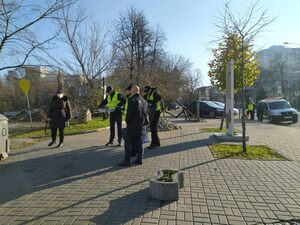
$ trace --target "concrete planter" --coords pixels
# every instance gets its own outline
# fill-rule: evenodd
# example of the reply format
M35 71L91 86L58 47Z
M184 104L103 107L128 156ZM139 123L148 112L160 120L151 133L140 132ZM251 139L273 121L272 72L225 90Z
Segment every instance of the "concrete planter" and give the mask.
M170 182L161 181L157 180L162 176L159 176L155 178L150 179L150 184L149 193L152 198L159 200L171 201L175 201L178 200L179 196L179 188L183 188L183 172L179 171L176 171L178 172L172 175L172 180L174 181ZM163 174L162 171L158 171L158 174Z

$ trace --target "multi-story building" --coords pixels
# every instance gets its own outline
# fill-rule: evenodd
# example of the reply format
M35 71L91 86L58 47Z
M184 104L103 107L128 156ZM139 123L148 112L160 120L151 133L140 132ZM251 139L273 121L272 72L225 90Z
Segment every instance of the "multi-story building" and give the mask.
M284 46L274 46L263 50L258 53L260 65L260 74L256 82L255 87L256 97L260 98L265 97L281 97L285 98L291 102L294 107L300 108L300 48L287 48Z

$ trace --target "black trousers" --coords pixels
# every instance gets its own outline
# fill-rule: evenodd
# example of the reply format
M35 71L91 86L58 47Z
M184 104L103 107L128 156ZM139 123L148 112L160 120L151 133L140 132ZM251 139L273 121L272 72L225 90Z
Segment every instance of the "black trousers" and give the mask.
M156 146L160 146L160 141L158 135L157 128L160 116L160 111L156 111L151 121L150 122L151 139L151 145L154 146L152 145Z
M64 127L59 128L53 128L52 126L51 131L52 141L56 141L57 131L57 129L59 129L59 143L63 143L64 141Z
M111 113L110 116L110 137L109 141L112 142L113 142L113 141L115 137L115 123L117 123L118 140L120 142L122 139L122 113Z
M251 110L250 112L250 116L251 118L249 119L254 120L254 110Z
M143 146L142 136L131 137L131 136L126 133L125 138L125 157L124 161L128 163L131 163L131 157L137 156L136 160L139 162L142 162L143 156L144 151Z

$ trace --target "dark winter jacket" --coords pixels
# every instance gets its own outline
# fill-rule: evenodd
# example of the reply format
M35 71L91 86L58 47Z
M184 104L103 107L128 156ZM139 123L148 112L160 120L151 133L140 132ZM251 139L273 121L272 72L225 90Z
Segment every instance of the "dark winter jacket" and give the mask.
M144 116L147 112L147 101L144 100L143 97L138 94L131 96L128 100L128 107L125 121L126 119L127 126L126 131L129 138L138 138L142 136L142 132L143 126L144 123L146 118Z
M65 127L65 122L71 119L71 109L69 101L67 96L65 96L62 98L58 98L58 96L56 94L52 99L50 104L48 116L51 120L50 121L50 127L56 128L60 128Z

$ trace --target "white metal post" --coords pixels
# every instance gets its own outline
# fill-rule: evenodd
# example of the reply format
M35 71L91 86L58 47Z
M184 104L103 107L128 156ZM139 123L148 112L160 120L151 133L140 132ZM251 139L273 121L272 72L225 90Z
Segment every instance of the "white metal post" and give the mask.
M231 61L227 64L226 71L226 127L227 129L226 134L230 136L234 136L234 68L234 64L233 60L229 60Z

